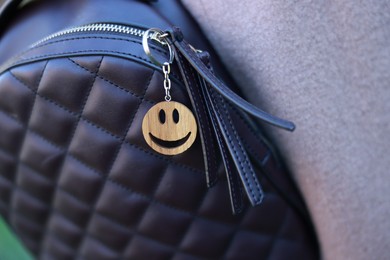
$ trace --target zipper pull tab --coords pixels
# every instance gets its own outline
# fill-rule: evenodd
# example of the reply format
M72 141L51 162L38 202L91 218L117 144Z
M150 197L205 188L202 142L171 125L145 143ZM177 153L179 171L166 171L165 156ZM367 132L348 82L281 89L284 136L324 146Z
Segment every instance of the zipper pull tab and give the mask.
M215 156L211 149L218 149L225 167L226 179L228 184L232 209L234 214L238 214L243 208L243 198L242 187L252 206L260 205L264 197L264 193L262 188L241 138L238 134L237 127L234 123L230 114L231 111L226 103L226 99L213 88L209 84L196 69L175 46L175 56L178 66L192 102L199 114L203 114L205 116L199 116L199 125L205 141L206 151ZM197 61L201 63L207 68L208 72L212 74L212 69L209 65L208 60L208 54L205 52L200 53L189 45L187 45L192 53L196 53ZM219 176L213 176L213 172L208 172L208 180L216 180ZM212 131L212 137L208 137ZM212 126L203 127L208 124ZM218 146L215 147L215 141Z
M202 62L196 52L194 51L192 46L185 41L182 33L180 29L175 26L171 32L170 30L171 38L167 38L168 41L172 40L171 44L175 46L176 51L180 52L182 55L205 81L220 94L232 104L240 108L249 114L267 123L286 130L290 131L294 131L295 127L294 123L290 121L276 117L262 110L248 102L239 96L223 83L220 79L216 77L208 67Z

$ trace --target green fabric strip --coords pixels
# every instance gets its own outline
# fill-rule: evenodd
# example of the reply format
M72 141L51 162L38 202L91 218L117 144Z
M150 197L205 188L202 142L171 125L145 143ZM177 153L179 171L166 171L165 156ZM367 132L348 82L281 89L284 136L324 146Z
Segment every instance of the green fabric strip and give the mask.
M20 241L9 228L2 218L0 216L0 260L32 260L34 259L31 255L22 244Z

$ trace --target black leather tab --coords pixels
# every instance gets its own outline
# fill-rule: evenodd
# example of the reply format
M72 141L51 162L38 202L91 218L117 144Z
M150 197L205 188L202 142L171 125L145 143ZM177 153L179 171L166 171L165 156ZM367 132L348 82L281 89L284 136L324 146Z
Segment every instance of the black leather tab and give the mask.
M210 89L207 93L209 99L213 101L211 103L216 114L217 121L221 130L222 135L227 145L229 151L240 177L244 187L249 200L253 206L261 204L263 197L263 192L254 170L240 138L237 133L233 124L225 103L221 95L215 92L214 89Z
M233 123L223 96L215 91L201 74L199 74L188 60L184 58L182 52L175 50L175 56L178 63L198 118L200 128L201 128L202 145L204 145L206 166L211 159L208 157L210 145L213 145L213 139L206 138L213 134L210 132L214 129L214 135L216 138L224 164L228 183L233 213L237 213L242 210L243 204L241 189L241 182L244 187L249 200L253 206L258 205L262 202L263 196L263 192L248 156ZM212 74L212 70L208 63L208 54L203 55L198 53L197 60L207 69L208 73ZM205 123L211 121L212 130L209 125L205 129ZM207 172L208 180L211 173Z
M192 48L186 41L182 39L180 30L178 28L174 28L174 31L170 33L174 39L173 43L178 50L192 66L210 85L214 89L230 102L250 114L272 125L282 128L286 130L293 131L295 127L294 123L271 115L264 111L249 103L243 99L231 90L219 79L215 76L199 58Z
M216 152L213 133L209 119L206 105L204 100L202 97L201 91L198 85L197 78L195 78L195 73L193 72L193 68L186 63L181 54L176 52L175 55L179 69L182 75L183 80L187 89L192 105L195 110L195 113L200 131L201 142L203 151L205 166L206 178L208 187L212 186L216 183L217 179L217 161L215 152Z
M217 121L216 111L214 110L212 105L212 101L207 93L208 89L206 82L202 79L200 79L202 92L205 97L207 106L213 127L214 131L215 131L222 159L225 169L229 192L232 209L233 214L238 214L242 211L243 207L243 200L241 184L239 179L237 170L229 154L228 148L225 141L224 142L223 137Z
M217 117L216 112L213 108L212 104L213 100L209 99L209 95L207 93L209 88L207 83L198 73L198 78L199 86L202 91L202 94L205 100L207 107L208 114L214 130L219 149L222 159L225 168L226 178L228 185L229 192L231 205L233 214L238 214L243 211L244 204L243 200L242 187L238 173L236 168L229 153L229 150L223 138L221 131L217 122ZM209 70L213 72L212 67L210 63L210 56L208 52L197 53L201 61L207 66Z

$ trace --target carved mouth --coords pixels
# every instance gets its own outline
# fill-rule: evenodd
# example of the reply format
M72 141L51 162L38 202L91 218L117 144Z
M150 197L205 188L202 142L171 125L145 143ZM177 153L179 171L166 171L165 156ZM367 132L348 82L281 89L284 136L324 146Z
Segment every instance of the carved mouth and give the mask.
M189 138L191 134L191 132L189 132L185 137L178 140L172 141L170 141L162 140L156 137L150 133L149 134L153 142L154 142L160 146L161 146L165 148L175 148L180 146L184 144Z

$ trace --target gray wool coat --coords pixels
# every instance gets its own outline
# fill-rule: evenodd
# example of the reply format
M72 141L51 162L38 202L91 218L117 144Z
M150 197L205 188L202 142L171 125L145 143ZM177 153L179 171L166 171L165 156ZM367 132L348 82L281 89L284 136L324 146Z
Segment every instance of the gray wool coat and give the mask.
M294 121L298 125L294 134L273 128L267 129L278 144L306 200L318 234L324 259L389 259L390 229L390 2L385 0L307 1L255 0L182 0L198 21L249 100L260 107L274 114Z

